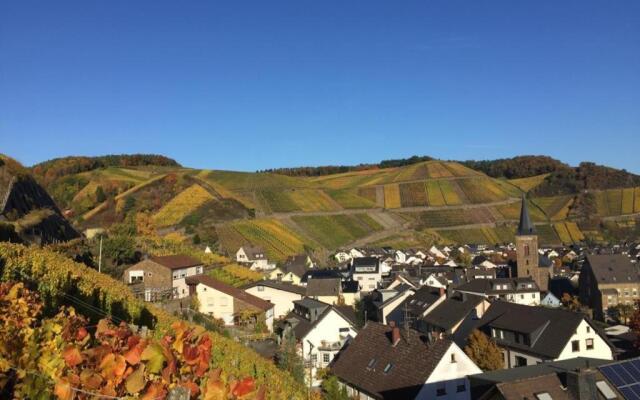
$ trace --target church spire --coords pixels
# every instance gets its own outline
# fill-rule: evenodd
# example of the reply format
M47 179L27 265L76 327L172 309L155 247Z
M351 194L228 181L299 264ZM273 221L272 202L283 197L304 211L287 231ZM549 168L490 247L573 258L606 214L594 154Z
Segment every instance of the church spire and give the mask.
M523 193L522 200L521 211L519 224L518 228L517 235L530 235L535 234L535 229L533 224L531 221L528 210L528 207L525 195Z

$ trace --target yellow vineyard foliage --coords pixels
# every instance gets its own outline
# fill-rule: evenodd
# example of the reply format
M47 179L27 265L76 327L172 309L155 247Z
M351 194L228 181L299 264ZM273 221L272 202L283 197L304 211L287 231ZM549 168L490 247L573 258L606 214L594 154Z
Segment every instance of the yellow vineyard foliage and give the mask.
M188 215L196 210L202 205L213 198L207 191L198 184L194 184L180 193L165 205L154 215L153 219L155 224L160 227L169 226L177 224Z

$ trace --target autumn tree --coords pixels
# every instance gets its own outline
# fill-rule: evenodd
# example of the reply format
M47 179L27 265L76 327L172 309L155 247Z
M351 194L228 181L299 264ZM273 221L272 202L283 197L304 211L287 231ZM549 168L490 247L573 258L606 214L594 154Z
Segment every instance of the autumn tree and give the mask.
M275 356L275 361L278 368L287 372L299 383L304 383L305 379L305 373L303 361L297 350L295 338L292 333L284 333L280 347Z
M470 336L467 344L464 349L465 353L473 360L476 365L484 371L490 371L504 368L504 363L502 351L500 349L489 337L482 332L474 328Z
M339 384L337 377L334 375L328 375L323 381L321 385L323 392L324 396L324 400L350 400L345 386Z
M624 325L628 325L631 319L636 311L636 306L629 304L619 304L608 308L607 312L608 316Z
M572 311L579 311L581 307L581 304L577 296L572 296L571 294L564 292L561 298L562 305Z

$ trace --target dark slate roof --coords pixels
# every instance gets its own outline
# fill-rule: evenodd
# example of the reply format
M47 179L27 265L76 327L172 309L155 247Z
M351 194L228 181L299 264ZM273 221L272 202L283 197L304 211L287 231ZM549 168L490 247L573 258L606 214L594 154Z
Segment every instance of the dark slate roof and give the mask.
M414 330L402 330L400 342L394 347L391 340L391 327L377 323L369 321L350 344L335 358L330 370L342 381L377 399L413 399L417 394L451 345L451 341L447 339L441 339L428 343L426 337ZM384 370L389 363L393 366L386 374ZM374 364L370 367L371 360L375 360Z
M354 308L350 306L332 306L334 309L346 319L354 325L354 326L357 325L357 316Z
M610 284L634 282L640 282L640 267L636 264L632 263L628 257L622 254L608 254L606 255L587 255L587 261L592 270L598 284Z
M243 245L242 248L247 256L248 260L253 260L266 259L266 255L264 249L258 246L252 245Z
M505 278L483 279L475 279L467 283L456 287L456 290L460 291L476 293L483 293L487 295L496 295L510 293L526 293L539 292L540 290L534 280L530 277L522 277L518 278ZM507 289L501 289L506 285ZM530 288L526 287L531 284Z
M342 278L340 271L335 269L311 269L304 273L304 274L301 278L301 283L306 283L312 279L336 278Z
M557 375L551 372L550 374L536 377L523 379L515 381L503 382L496 385L495 390L502 395L503 399L534 399L538 398L535 394L546 393L554 400L574 400L574 397L567 391Z
M533 235L536 233L535 228L530 218L526 198L523 194L522 201L520 219L517 232L517 235Z
M338 296L341 291L341 278L313 278L308 281L306 291L306 295L311 297L316 296Z
M452 328L474 310L477 305L484 301L484 297L467 294L456 293L452 297L445 300L439 304L430 312L426 316L422 318L427 324L447 330Z
M357 281L352 280L342 281L342 292L345 293L357 293L359 290L359 282Z
M227 294L238 300L264 311L268 310L274 307L274 304L252 295L238 288L233 287L217 280L207 275L196 275L194 276L190 276L185 278L187 285L194 285L201 284Z
M270 287L271 288L301 295L305 295L307 290L303 287L286 282L284 282L273 280L264 280L251 283L242 287L244 289L260 286Z
M440 298L446 294L442 293L441 295L441 289L427 286L423 286L412 295L408 296L403 302L398 305L397 309L405 311L405 308L411 314L415 316L420 316Z
M568 342L582 320L586 318L583 314L561 309L521 305L502 301L494 301L477 325L482 330L491 336L491 328L526 334L536 334L531 339L531 344L527 345L506 339L495 338L498 345L510 347L547 358L557 358Z
M380 266L379 259L375 257L358 257L353 259L352 266L352 271L359 274L368 273L378 273ZM374 271L356 271L356 269L368 268L373 267Z
M353 325L355 330L355 312L347 310L348 307L340 307L332 306L316 300L308 298L301 299L303 300L294 301L294 310L288 313L284 320L279 324L288 324L293 328L293 332L296 339L300 340L306 336L315 326L321 322L323 318L333 310L343 317L348 322ZM311 316L307 318L302 314L306 312L317 312L318 316Z
M202 262L192 257L185 255L169 255L165 256L153 256L149 258L151 260L172 270L180 269L203 265Z
M286 273L290 272L299 277L302 277L309 269L307 264L308 256L303 254L304 255L298 255L289 257L285 263L282 268Z

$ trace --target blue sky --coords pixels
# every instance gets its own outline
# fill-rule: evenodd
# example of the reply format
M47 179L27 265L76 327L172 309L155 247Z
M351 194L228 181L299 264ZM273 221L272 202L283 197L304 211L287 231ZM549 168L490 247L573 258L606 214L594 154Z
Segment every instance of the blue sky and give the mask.
M454 1L228 1L100 0L54 1L7 0L0 3L0 150L28 164L59 156L141 152L166 154L191 167L249 170L280 166L350 164L423 154L446 159L484 159L526 154L547 154L573 164L585 159L640 173L640 3L636 0L596 1Z

